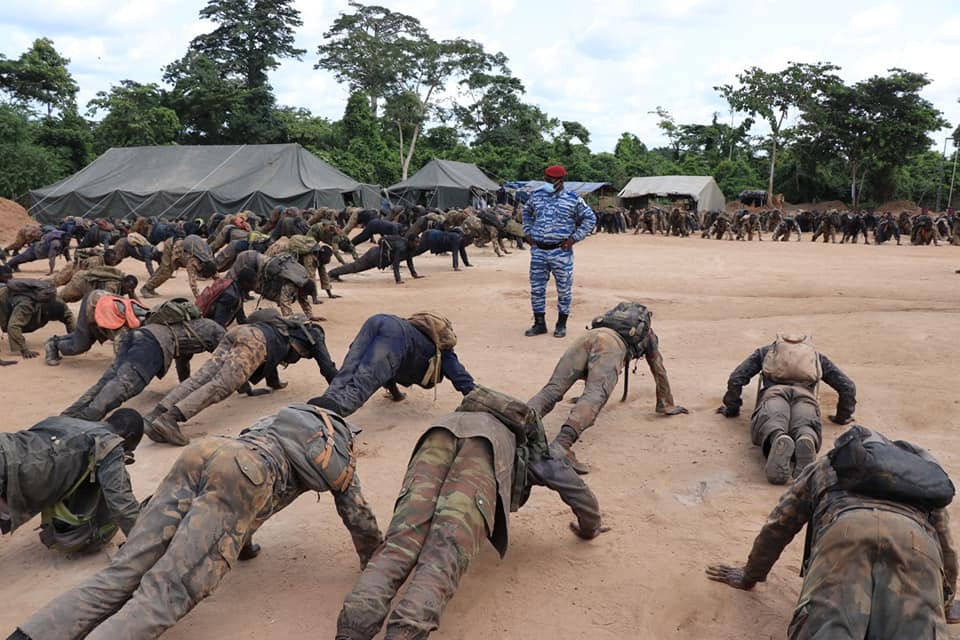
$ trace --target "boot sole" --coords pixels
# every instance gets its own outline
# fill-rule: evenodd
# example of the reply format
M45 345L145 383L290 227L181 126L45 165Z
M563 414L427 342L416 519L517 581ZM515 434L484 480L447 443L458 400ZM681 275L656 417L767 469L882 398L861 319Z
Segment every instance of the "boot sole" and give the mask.
M813 441L809 438L804 437L797 440L795 447L796 461L794 475L797 476L809 465L814 463L816 459L816 449Z
M790 468L790 464L794 453L795 447L793 440L787 435L781 435L776 439L771 448L765 466L765 471L768 482L772 484L785 484L791 478Z

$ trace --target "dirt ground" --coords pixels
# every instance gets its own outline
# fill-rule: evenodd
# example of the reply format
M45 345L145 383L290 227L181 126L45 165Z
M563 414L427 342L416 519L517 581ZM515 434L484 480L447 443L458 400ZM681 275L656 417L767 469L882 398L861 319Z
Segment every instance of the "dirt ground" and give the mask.
M455 274L447 256L419 258L418 268L427 278L395 286L389 272L366 272L335 287L345 297L320 307L331 353L339 363L363 319L375 312L407 313L433 308L454 320L462 361L480 382L527 398L546 382L558 357L594 316L623 298L649 303L676 399L692 414L665 419L655 414L653 382L643 362L625 403L619 404L620 389L578 445L578 456L595 467L587 478L613 531L587 543L577 539L566 529L572 515L555 494L541 487L511 520L511 547L504 561L487 544L467 573L433 637L442 640L509 638L530 640L656 638L764 639L784 637L798 595L802 535L788 548L766 582L747 594L706 581L703 568L710 562L744 562L753 539L782 490L765 482L759 451L749 443L748 420L756 386L747 387L742 417L727 420L715 414L730 370L779 331L813 332L817 345L854 379L859 390L856 416L861 423L930 448L949 470L960 476L960 422L956 380L960 322L960 252L954 247L872 246L801 243L752 243L626 235L593 237L577 247L574 307L568 339L522 336L530 322L526 251L498 258L488 249L470 251L475 267ZM236 566L217 591L164 636L173 639L334 637L336 615L360 568L330 496L307 496L270 520L257 535L264 552L256 560ZM454 409L460 396L445 382L434 401L433 392L413 387L402 404L376 396L353 417L363 428L359 474L382 528L388 523L411 447L433 417ZM42 548L31 525L0 541L0 634L9 632L47 600L106 564L114 549L89 557L63 557ZM23 429L70 404L111 363L110 345L50 369L39 359L0 369L0 401L7 415L3 430ZM187 434L232 435L283 405L322 393L325 383L312 363L300 363L281 373L289 388L258 399L237 396L205 411L184 428ZM138 496L150 495L180 450L144 441L130 470ZM172 372L129 405L145 411L177 382ZM160 289L164 296L188 294L184 274ZM558 429L570 405L563 403L545 421L551 434ZM822 394L824 416L834 411L837 396L827 387ZM51 326L28 337L35 348L62 326ZM830 443L842 429L826 421L824 439ZM36 262L24 271L35 276L43 268ZM557 316L551 292L549 323Z

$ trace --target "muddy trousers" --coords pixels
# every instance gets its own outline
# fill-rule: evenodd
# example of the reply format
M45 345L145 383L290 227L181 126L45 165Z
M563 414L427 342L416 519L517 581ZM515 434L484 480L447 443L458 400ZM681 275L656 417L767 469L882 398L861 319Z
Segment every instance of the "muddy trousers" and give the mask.
M774 385L765 390L751 418L751 435L753 444L763 447L766 456L773 438L780 434L786 434L795 440L804 435L812 437L815 444L816 452L820 450L822 438L821 432L820 409L815 397L811 392L803 388L790 385Z
M427 434L410 462L384 543L373 556L351 593L346 596L338 621L337 637L349 640L368 640L378 633L389 612L392 599L409 575L409 585L387 621L386 640L409 640L426 638L437 627L443 609L455 592L461 578L492 527L497 501L497 490L490 444L478 437L461 439L442 428L435 428Z
M855 509L843 513L819 538L812 551L810 566L805 575L798 605L789 628L789 639L794 640L903 640L947 640L943 594L943 564L939 544L932 533L907 516L877 509Z
M117 351L113 364L104 373L99 380L68 408L63 411L62 415L93 421L100 421L111 411L142 392L153 378L162 374L164 353L155 339L141 331L130 331L117 341Z
M34 640L64 640L85 637L89 640L126 638L147 639L161 635L213 591L236 561L239 551L259 522L257 514L268 513L273 494L274 472L264 458L239 441L212 438L188 447L175 463L140 516L124 546L117 553L110 565L52 601L19 628Z
M185 419L189 419L208 407L225 399L238 390L267 359L267 347L263 332L251 326L241 326L226 334L213 353L211 358L195 373L168 393L159 404L167 410L176 407Z

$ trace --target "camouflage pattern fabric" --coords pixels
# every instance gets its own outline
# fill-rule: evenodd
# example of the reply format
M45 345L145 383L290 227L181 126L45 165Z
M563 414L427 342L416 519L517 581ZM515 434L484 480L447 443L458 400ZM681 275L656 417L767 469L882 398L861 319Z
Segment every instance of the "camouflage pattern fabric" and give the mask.
M762 446L772 437L780 433L788 434L795 440L804 435L813 438L817 451L820 450L822 439L821 415L819 406L815 396L805 388L791 385L776 385L766 388L751 418L751 438L755 445Z
M556 366L549 382L526 403L542 416L547 415L577 381L582 379L586 381L583 391L564 423L572 427L579 435L593 424L615 388L627 355L627 346L615 331L605 328L597 328L589 331L578 338L566 351ZM675 405L656 334L650 329L644 346L644 355L656 383L656 407L658 412L672 409Z
M165 242L159 268L158 268L143 287L150 291L155 291L161 285L172 278L177 268L184 268L187 272L189 284L194 297L198 297L200 292L197 282L200 270L200 261L194 256L184 251L184 240L171 240Z
M94 290L99 289L107 291L115 295L121 295L122 283L121 279L95 279L91 273L87 270L77 270L73 274L69 281L63 286L59 293L59 298L65 302L78 302L87 294Z
M228 331L210 358L198 371L167 394L159 404L169 410L175 406L187 420L211 405L223 400L239 389L267 359L267 345L264 333L254 326L240 325Z
M9 252L17 251L31 243L40 240L43 234L40 226L36 225L27 225L22 227L18 230L14 241L3 248Z
M378 633L390 610L391 601L409 575L409 586L388 618L385 639L425 638L437 628L441 614L494 523L497 489L490 444L480 437L459 439L443 428L435 428L428 433L410 462L384 543L372 557L351 593L347 595L338 620L338 638L368 640Z
M237 560L238 553L253 530L271 513L275 471L257 452L241 442L224 439L208 439L185 450L152 497L123 547L118 551L110 565L46 605L20 628L34 640L133 638L155 638L178 621L215 588Z
M812 560L804 579L799 602L788 630L790 640L843 639L897 640L909 638L946 640L950 637L947 632L942 589L943 563L938 542L919 523L901 514L875 509L855 509L843 513L820 538L812 554Z
M308 318L313 318L313 312L312 306L306 294L301 294L301 291L295 284L285 281L281 287L276 303L280 311L281 315L285 317L293 315L293 304L298 303L304 315Z

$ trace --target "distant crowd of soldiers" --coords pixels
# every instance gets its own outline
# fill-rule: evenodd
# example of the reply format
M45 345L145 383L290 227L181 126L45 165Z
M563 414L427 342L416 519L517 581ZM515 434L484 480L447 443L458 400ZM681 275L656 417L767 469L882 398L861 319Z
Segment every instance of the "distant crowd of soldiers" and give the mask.
M628 233L687 237L698 233L704 238L735 240L762 241L765 233L774 241L802 240L804 234L811 234L812 242L822 238L824 242L857 243L861 236L864 243L881 244L894 239L899 246L902 237L908 238L912 245L938 245L941 241L960 246L960 218L954 210L935 216L925 211L915 215L905 210L895 216L893 212L857 212L839 209L786 211L778 209L742 208L732 212L722 211L694 212L682 204L673 207L617 208L611 206L598 211L597 231L611 233Z
M654 411L666 417L690 413L675 402L649 308L637 302L622 302L599 317L564 351L546 384L526 402L476 383L455 351L458 339L448 318L427 311L405 318L377 312L364 321L338 368L312 306L319 303L317 283L333 299L332 283L351 273L391 267L397 284L403 262L417 279L413 258L427 251L452 254L453 270L470 265L466 247L491 243L498 255L509 252L504 241L549 252L562 247L525 234L513 208L500 207L442 211L420 207L344 210L277 208L264 218L248 211L189 221L68 219L56 228L25 227L7 249L16 255L0 268L0 325L23 358L37 358L23 336L53 321L63 322L68 334L46 339L44 358L51 367L89 350L94 342L114 342L115 359L99 380L69 407L21 432L0 433L0 533L10 533L40 513L42 542L50 548L69 552L102 548L121 529L127 538L106 566L47 604L18 626L10 638L158 637L212 592L237 561L251 560L261 552L253 537L263 523L306 491L330 492L363 569L337 620L336 640L370 640L384 629L387 640L429 637L485 539L506 554L510 512L521 509L535 485L550 487L573 511L572 534L591 541L609 530L596 497L581 477L592 471L572 450L583 432L594 425L623 373L625 401L630 362L645 357L656 387ZM857 386L806 337L785 335L757 349L730 374L718 413L731 420L740 416L742 390L757 375L761 379L750 423L751 441L762 450L767 481L790 486L761 531L745 566L709 565L706 577L739 589L752 589L768 575L784 548L802 527L808 526L803 594L789 632L791 638L826 637L839 627L852 629L845 637L946 637L946 623L960 621L960 606L953 602L958 568L945 508L953 498L953 484L934 458L918 447L854 425L826 455L818 458L823 438L818 387L821 380L839 393L832 423L853 423ZM413 450L389 526L382 532L361 490L351 416L382 388L395 403L406 398L400 387L433 388L446 378L464 398L455 412L431 419ZM785 216L778 210L699 215L675 206L668 215L661 209L599 212L601 231L748 239L772 231L774 241L811 231L816 239L852 241L869 229L866 215L832 211ZM255 396L285 389L278 368L312 359L326 382L324 393L262 418L232 438L190 438L180 427L206 408L240 393ZM144 434L155 442L187 447L149 499L137 502L126 470ZM149 299L182 268L195 299L173 298L148 308L137 296L139 281L118 268L127 257L145 262L150 276L138 292ZM179 381L145 416L121 406L167 372L174 364ZM542 421L580 379L586 383L549 445ZM909 219L911 235L940 242L939 220ZM49 261L46 279L16 278L14 271L33 259ZM252 292L274 302L279 310L244 311ZM874 233L886 234L892 216L872 217ZM213 353L201 368L191 372L192 355ZM847 239L845 224L853 217L861 230ZM947 229L956 236L956 220L950 212ZM75 316L64 301L80 302ZM69 265L55 272L61 254Z

